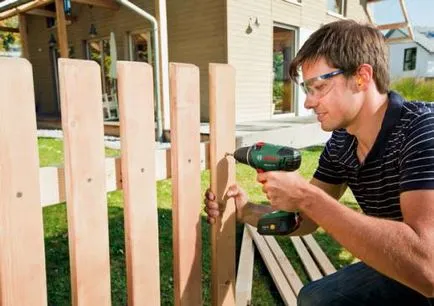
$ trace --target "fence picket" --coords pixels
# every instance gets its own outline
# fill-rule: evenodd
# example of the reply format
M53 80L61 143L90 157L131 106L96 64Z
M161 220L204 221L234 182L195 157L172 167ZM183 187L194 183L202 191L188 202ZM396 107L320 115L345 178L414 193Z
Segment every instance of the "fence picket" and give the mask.
M236 223L235 206L232 198L228 200L225 196L228 187L235 183L235 159L225 157L227 152L234 152L235 148L235 72L232 66L224 64L209 64L210 85L209 98L210 104L210 129L211 133L210 152L211 188L222 208L222 215L212 227L211 237L212 243L212 305L235 305L235 229Z
M170 63L171 113L171 161L172 183L173 243L175 305L202 305L201 278L202 271L201 264L202 251L201 226L201 206L200 171L200 114L199 83L199 69L195 65Z
M118 81L120 116L120 127L122 158L122 179L124 194L125 239L128 291L128 305L160 305L159 251L158 234L158 224L155 171L155 149L154 106L152 70L150 65L144 63L130 62L118 62Z
M105 161L100 68L94 61L59 59L59 78L61 98L62 124L64 135L65 167L65 185L67 205L72 291L72 305L98 305L111 305L108 223L108 218L105 182Z
M37 144L35 106L33 82L31 65L26 60L16 59L0 58L0 91L2 95L0 102L0 248L0 305L6 306L23 305L34 305L47 305L45 263L42 215L39 190L39 165Z

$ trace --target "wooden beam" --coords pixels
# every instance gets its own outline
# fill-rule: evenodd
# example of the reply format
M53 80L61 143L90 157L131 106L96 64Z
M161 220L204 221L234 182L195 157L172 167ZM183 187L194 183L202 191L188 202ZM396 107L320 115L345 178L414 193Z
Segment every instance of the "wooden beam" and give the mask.
M285 305L296 305L297 303L295 294L292 289L290 285L282 271L277 261L266 242L263 236L258 234L256 228L253 227L247 224L245 224L257 247L277 288L283 301Z
M226 152L234 152L235 148L235 71L232 66L225 64L209 64L209 106L211 139L210 148L211 190L215 195L222 212L216 223L212 225L211 234L212 256L212 305L235 305L235 276L236 272L235 263L235 244L236 216L234 200L226 198L226 193L229 186L235 184L235 159L226 157Z
M380 30L387 30L398 29L405 28L409 25L408 24L407 22L402 22L398 23L393 23L389 24L377 25L377 28Z
M46 17L56 18L56 12L50 11L51 10L41 9L34 9L29 11L25 14L41 16Z
M402 42L411 41L411 38L409 37L396 37L392 38L389 38L385 40L389 43Z
M167 18L167 13L166 0L155 0L156 16L158 23L158 31L160 48L159 49L160 54L152 54L152 56L160 56L160 76L161 100L163 123L163 133L170 133L170 108L169 91L169 87L168 50L168 41Z
M236 282L236 306L242 306L251 305L251 298L253 279L254 257L254 248L253 241L246 226L244 228L240 254L239 258L239 262L237 275Z
M8 10L4 12L0 13L0 21L22 13L24 13L33 9L38 8L44 6L53 2L55 0L35 0L19 6L15 8Z
M4 32L19 33L19 28L15 28L3 26L0 26L0 31Z
M72 2L82 4L91 5L93 6L105 8L113 10L119 10L120 7L119 4L112 0L72 0Z
M56 15L57 17L56 22L57 24L58 42L60 53L60 57L63 58L68 58L69 56L68 40L66 26L66 22L64 10L64 4L63 0L55 0L56 10Z
M330 261L326 255L317 242L313 237L311 234L309 234L301 237L305 244L309 247L310 251L318 264L325 275L329 275L336 272L336 269Z
M406 22L407 22L407 26L409 33L410 38L413 40L414 40L414 33L408 17L408 13L406 8L404 0L400 0L400 5L403 12L404 17Z
M27 25L26 18L25 14L19 14L19 28L21 44L21 57L28 59L29 59L28 37L27 30Z
M288 258L285 254L276 240L274 236L263 236L266 242L274 256L276 260L287 280L289 284L297 297L300 291L303 286L303 284L297 273Z

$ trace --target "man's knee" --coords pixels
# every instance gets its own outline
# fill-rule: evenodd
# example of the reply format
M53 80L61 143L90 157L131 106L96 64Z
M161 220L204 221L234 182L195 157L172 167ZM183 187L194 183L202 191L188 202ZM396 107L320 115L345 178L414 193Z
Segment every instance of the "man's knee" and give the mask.
M326 294L330 292L323 286L322 287L321 279L317 281L311 282L304 286L300 291L297 298L297 306L315 306L326 305L324 304L319 304L326 298Z

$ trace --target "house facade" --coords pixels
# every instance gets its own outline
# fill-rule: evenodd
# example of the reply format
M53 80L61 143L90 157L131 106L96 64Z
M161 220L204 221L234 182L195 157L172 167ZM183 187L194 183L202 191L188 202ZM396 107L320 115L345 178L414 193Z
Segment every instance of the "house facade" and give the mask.
M287 70L288 64L310 34L323 24L345 18L367 21L365 10L366 1L342 0L228 0L224 1L202 0L167 0L168 62L184 62L196 65L200 68L201 102L201 121L208 122L208 63L228 63L234 66L236 73L236 121L267 120L276 116L286 117L311 115L303 108L304 95L298 87L289 80ZM116 120L116 85L112 70L114 59L142 61L153 63L152 26L147 20L122 6L116 9L103 8L96 4L105 0L73 0L67 16L67 38L70 58L91 59L100 63L103 82L103 103L108 106L104 110L106 120ZM57 77L58 39L56 18L26 13L26 29L28 37L28 56L33 67L38 115L58 114L60 109ZM156 14L155 6L159 1L130 1L152 15ZM51 2L43 10L54 12L56 7Z
M389 56L390 74L392 79L396 79L408 77L423 78L434 78L434 27L413 27L414 33L414 40L405 40L397 42L393 42L394 39L404 38L408 36L406 33L400 30L391 30L385 35L389 40L390 38L389 47L390 58Z

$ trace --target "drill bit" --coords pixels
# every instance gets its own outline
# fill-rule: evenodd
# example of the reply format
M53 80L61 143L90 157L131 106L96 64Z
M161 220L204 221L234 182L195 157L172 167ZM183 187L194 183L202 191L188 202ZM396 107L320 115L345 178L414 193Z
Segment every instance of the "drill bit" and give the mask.
M226 152L225 154L225 158L229 156L235 156L233 155L235 154Z

